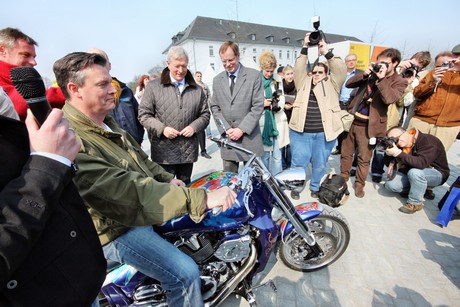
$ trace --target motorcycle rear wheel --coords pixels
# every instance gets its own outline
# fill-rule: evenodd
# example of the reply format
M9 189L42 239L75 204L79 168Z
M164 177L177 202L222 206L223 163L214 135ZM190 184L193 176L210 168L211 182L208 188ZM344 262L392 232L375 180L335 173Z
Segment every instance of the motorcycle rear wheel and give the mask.
M350 232L348 223L341 213L334 209L328 206L324 206L324 210L321 214L307 222L309 228L315 237L319 245L323 251L323 256L313 257L311 249L301 236L294 229L291 233L284 237L279 244L277 254L279 259L281 259L285 265L294 270L308 272L318 270L331 264L337 260L344 253L348 246L350 239Z

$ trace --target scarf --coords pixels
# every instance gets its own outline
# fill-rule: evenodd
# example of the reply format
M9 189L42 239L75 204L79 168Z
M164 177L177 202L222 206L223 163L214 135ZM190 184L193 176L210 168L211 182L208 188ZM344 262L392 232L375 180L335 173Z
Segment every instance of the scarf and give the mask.
M262 134L262 136L263 144L267 146L272 146L273 142L272 138L278 136L279 133L276 126L276 122L272 111L268 109L267 108L264 112L264 128Z
M295 83L293 80L292 82L288 84L284 78L283 80L283 85L284 93L288 95L295 95L296 91L295 90Z
M264 88L264 95L266 99L270 99L273 97L273 93L271 87L271 85L274 79L273 80L273 75L271 78L267 79L264 77L262 72L261 70L261 75Z

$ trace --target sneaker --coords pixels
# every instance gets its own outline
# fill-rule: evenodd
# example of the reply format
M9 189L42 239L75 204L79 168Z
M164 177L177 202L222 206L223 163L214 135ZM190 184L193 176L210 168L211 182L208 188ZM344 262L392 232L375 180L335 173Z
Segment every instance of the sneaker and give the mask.
M295 191L291 191L291 198L295 200L296 200L300 199L300 195L299 192Z
M399 208L399 210L400 212L408 214L412 214L423 209L424 205L422 203L416 204L410 204L408 203Z
M350 171L350 177L354 177L356 175L356 171L357 170L353 169L351 170Z
M317 199L319 198L318 193L318 191L312 191L311 193L311 197Z
M201 152L201 156L206 158L207 159L211 159L211 156L206 152Z
M372 176L372 181L376 183L380 183L382 180L382 176Z

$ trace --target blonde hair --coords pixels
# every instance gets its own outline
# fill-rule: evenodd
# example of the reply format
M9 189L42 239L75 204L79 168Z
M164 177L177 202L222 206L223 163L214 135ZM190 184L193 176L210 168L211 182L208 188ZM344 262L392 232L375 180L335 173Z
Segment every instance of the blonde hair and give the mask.
M276 68L277 64L276 58L275 57L272 52L268 51L263 51L265 52L262 52L259 58L259 65L261 69Z

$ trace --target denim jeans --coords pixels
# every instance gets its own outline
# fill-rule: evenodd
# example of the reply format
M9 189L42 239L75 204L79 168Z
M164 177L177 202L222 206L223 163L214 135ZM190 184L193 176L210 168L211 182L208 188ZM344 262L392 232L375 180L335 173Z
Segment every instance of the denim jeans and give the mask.
M335 140L327 142L325 138L324 132L316 133L300 133L291 129L289 134L290 138L291 152L292 156L291 167L303 167L306 169L311 162L312 168L312 172L310 184L310 191L315 192L319 191L320 186L320 182L325 173L327 161L335 144Z
M168 306L203 306L203 301L201 293L201 284L199 271L197 265L191 258L180 251L173 245L162 238L154 232L151 226L145 226L143 227L133 227L125 233L103 247L103 251L106 258L115 261L128 264L140 271L146 275L160 281L163 289L167 291L167 298Z
M394 179L385 183L385 188L393 192L403 192L409 191L407 203L412 204L418 204L422 203L424 199L423 197L427 187L434 187L438 186L442 184L442 174L437 170L433 168L429 168L421 169L413 168L408 171L407 175L400 172L398 172Z
M282 171L282 161L281 150L278 145L278 141L276 137L273 140L272 150L270 151L264 151L264 153L262 157L262 159L265 165L273 175L275 175Z

